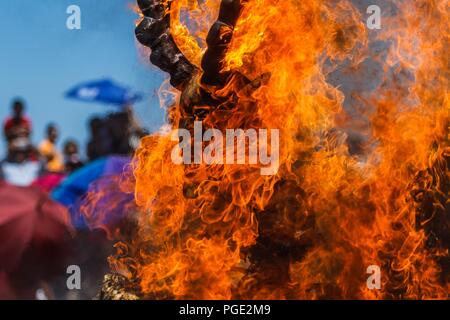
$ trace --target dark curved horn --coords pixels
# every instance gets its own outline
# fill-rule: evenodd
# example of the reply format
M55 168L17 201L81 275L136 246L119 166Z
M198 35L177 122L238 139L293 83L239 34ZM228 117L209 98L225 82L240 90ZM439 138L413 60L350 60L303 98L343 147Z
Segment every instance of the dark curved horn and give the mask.
M162 70L170 74L170 81L173 86L181 90L184 86L192 77L195 72L196 67L185 58L175 43L170 33L170 10L171 0L137 0L138 5L144 16L143 20L138 26L135 31L138 41L152 50L150 58L151 62ZM220 86L225 84L227 78L230 72L222 72L223 66L223 60L229 47L235 25L239 17L243 4L247 0L222 0L220 7L218 20L212 26L209 32L206 40L208 47L202 59L201 66L204 72L201 81L203 84Z
M213 24L208 34L206 41L208 47L202 59L201 65L204 72L201 80L203 84L220 86L225 84L230 72L222 72L224 59L232 38L235 26L241 12L243 4L246 0L222 0L219 12L218 20Z
M175 87L181 90L186 83L190 80L195 71L195 67L186 59L175 43L170 33L170 16L169 12L170 8L171 0L166 1L162 0L138 0L137 3L144 16L143 20L137 27L135 31L136 37L139 42L145 46L151 48L150 61L162 70L170 74L170 83Z

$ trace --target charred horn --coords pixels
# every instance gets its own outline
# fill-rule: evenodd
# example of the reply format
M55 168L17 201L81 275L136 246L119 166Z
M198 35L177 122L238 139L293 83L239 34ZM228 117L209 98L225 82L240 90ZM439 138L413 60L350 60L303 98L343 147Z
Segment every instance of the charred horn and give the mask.
M175 87L181 90L186 83L190 80L195 71L195 67L185 58L175 43L170 32L170 7L171 1L157 0L138 0L138 5L144 16L143 20L137 27L135 31L136 37L139 42L145 46L151 48L150 61L162 70L170 74L170 83Z
M206 42L208 47L202 59L201 66L204 72L202 77L201 82L207 85L223 86L231 72L223 72L223 62L231 41L236 23L240 15L244 1L238 0L223 0L220 7L218 20L213 24L207 36Z

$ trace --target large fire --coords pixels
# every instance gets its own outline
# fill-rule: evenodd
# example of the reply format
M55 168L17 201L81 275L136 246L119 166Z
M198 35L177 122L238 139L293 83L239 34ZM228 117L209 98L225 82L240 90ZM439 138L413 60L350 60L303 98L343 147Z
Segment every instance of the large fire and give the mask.
M178 165L171 160L171 150L176 143L164 132L144 138L135 156L134 183L135 199L139 208L137 230L129 240L118 245L119 253L110 259L115 270L138 282L143 297L161 299L446 299L450 292L450 236L449 55L449 0L384 0L381 30L367 29L365 1L337 0L260 0L234 1L138 0L143 13L142 19L166 19L172 39L178 49L177 60L164 64L153 56L151 60L166 72L172 62L185 73L171 73L173 86L168 112L170 127L191 129L195 119L210 128L275 128L280 130L280 166L276 175L262 176L257 165L200 164ZM372 290L366 285L368 267L373 265L381 268L381 290ZM167 96L167 85L162 92Z

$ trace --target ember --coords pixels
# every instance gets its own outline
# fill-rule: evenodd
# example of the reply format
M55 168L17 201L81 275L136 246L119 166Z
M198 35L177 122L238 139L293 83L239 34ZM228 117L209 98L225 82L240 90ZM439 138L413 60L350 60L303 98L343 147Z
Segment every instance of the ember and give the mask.
M171 151L175 143L168 134L145 137L136 155L135 180L135 198L140 209L138 229L130 240L119 245L120 252L110 259L114 268L139 285L141 298L162 299L421 299L449 298L450 282L449 131L449 3L445 0L387 1L381 30L373 31L366 28L361 2L317 0L222 0L197 1L179 0L138 0L143 17L136 30L137 39L151 50L151 62L170 75L170 83L179 90L177 102L168 109L171 128L193 131L195 121L201 121L206 129L280 129L279 169L276 175L262 176L256 166L241 164L175 164L171 159ZM367 288L368 266L380 266L381 289Z

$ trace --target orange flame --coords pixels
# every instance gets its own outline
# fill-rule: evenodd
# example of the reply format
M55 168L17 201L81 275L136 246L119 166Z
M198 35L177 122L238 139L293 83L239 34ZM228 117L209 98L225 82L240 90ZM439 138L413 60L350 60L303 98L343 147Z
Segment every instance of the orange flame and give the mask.
M449 231L449 154L448 126L450 101L449 88L449 3L445 0L394 1L395 13L383 14L381 31L368 30L365 24L366 14L349 1L309 0L248 0L235 28L230 48L225 59L225 70L236 70L250 79L270 74L258 89L245 95L238 81L231 81L215 94L224 97L235 91L240 99L232 110L212 110L204 121L212 128L276 128L281 130L280 170L276 176L261 176L256 167L243 165L175 165L169 154L174 144L167 133L145 138L136 154L135 195L140 210L139 231L126 246L135 254L130 259L112 259L122 269L133 269L129 276L140 279L143 295L150 298L242 299L303 299L448 298L450 291L449 270L445 270L442 261L449 261L448 236L437 237L439 226ZM207 29L217 13L218 1L207 1L201 6L192 1L179 0L172 3L172 31L177 45L194 64L199 67ZM381 290L370 290L366 284L366 268L377 264L381 269ZM179 104L170 107L172 126L177 127L184 116ZM180 22L182 10L198 25L194 32Z
M138 15L138 17L135 21L135 26L139 25L139 24L142 20L144 17L143 13L140 10L137 4L128 3L128 9L130 10Z

